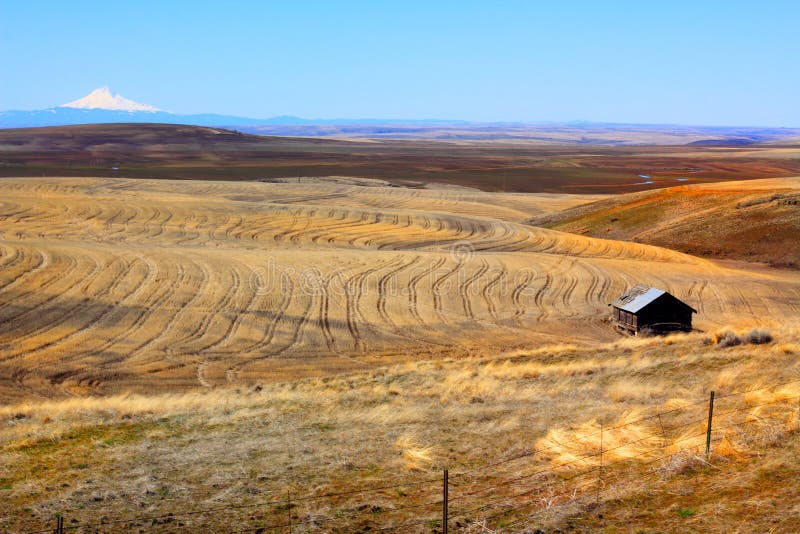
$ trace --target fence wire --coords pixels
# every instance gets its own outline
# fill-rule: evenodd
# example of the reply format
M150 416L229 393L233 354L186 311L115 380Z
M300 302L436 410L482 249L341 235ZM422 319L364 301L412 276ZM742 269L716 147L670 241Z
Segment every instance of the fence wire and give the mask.
M708 405L708 399L631 420L584 435L581 440L571 440L525 451L504 459L475 466L460 472L450 472L453 489L470 487L468 491L454 492L448 499L448 504L471 499L492 492L491 497L474 506L450 513L449 520L469 522L482 520L489 522L542 505L543 500L529 500L520 504L518 500L559 488L564 491L549 494L543 509L503 525L510 527L551 511L558 500L566 498L566 503L574 503L587 496L586 491L596 487L598 496L611 479L621 480L623 475L609 470L626 463L637 469L637 481L642 482L660 475L656 470L642 477L641 469L656 462L673 458L679 453L704 447L706 443L675 449L675 444L706 436L707 431L678 436L667 443L666 434L689 430L707 422L707 416L665 426L662 418L685 413L690 409ZM217 516L227 512L258 508L284 508L271 514L278 522L229 532L266 532L305 525L330 523L338 519L329 515L293 519L293 510L305 504L394 490L417 488L421 491L437 490L441 477L426 477L418 480L381 484L338 492L291 497L291 506L287 498L155 514L96 522L62 525L62 532L81 530L106 529L150 522L151 527L159 522L203 516ZM514 476L508 478L508 469L514 469L514 463L555 449L568 450L570 446L585 447L587 439L656 419L660 420L658 428L664 443L612 461L601 461L613 452L626 447L636 447L659 436L652 434L583 455L573 455L573 460L561 464L540 466L529 473L518 473L527 466L516 467ZM400 531L413 526L441 524L441 517L430 515L423 519L418 518L428 509L441 508L445 502L440 499L380 509L380 513L391 514L414 512L417 519L370 529L377 532ZM720 425L720 419L766 406L792 403L792 410L797 409L800 397L782 397L777 399L738 407L715 413L711 432L717 434L731 428L739 427L755 422L748 420ZM753 393L773 389L800 382L800 378L794 380L717 396L716 403ZM564 475L565 468L574 468L578 464L588 464L588 468ZM52 527L27 533L42 534L55 532ZM480 474L490 479L472 488ZM652 458L652 454L668 449L672 451ZM725 437L712 440L718 444ZM605 479L599 476L601 472L607 473ZM513 493L501 496L508 489ZM584 478L597 475L588 481ZM280 514L289 519L279 519ZM63 518L71 513L60 514ZM537 477L549 478L540 481Z

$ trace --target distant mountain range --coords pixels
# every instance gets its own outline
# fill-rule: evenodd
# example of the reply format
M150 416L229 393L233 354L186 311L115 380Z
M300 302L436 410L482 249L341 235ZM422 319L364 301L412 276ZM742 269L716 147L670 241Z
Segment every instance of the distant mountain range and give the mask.
M306 119L290 116L278 116L264 119L260 119L218 114L201 114L181 115L161 110L153 106L136 102L113 93L106 87L100 87L84 97L62 105L41 110L24 111L20 110L0 111L0 128L14 128L87 124L118 123L147 123L188 124L200 126L233 127L333 125L424 124L451 125L466 124L466 121L430 120L342 119Z
M479 122L433 119L307 119L291 116L279 116L261 119L217 114L176 114L114 94L106 87L100 87L82 98L48 109L28 111L0 111L0 129L116 123L146 123L179 124L232 129L262 135L304 137L324 137L405 139L474 140L495 140L614 145L660 144L743 145L800 138L800 129L782 128L689 126L662 124L632 124L583 121L526 123L522 122Z

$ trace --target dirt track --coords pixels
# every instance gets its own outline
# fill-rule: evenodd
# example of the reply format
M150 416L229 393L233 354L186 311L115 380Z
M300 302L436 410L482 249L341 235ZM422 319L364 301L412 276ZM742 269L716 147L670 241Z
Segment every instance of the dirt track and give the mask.
M589 197L486 193L464 190L426 190L334 184L184 182L69 178L65 179L6 179L0 182L0 400L69 394L102 394L126 390L151 392L321 375L402 360L449 355L479 354L511 347L560 342L594 343L616 336L604 323L608 303L631 284L648 283L670 290L700 311L696 326L709 329L722 324L770 322L800 312L800 273L735 269L658 247L591 238L526 226L520 221L587 201Z

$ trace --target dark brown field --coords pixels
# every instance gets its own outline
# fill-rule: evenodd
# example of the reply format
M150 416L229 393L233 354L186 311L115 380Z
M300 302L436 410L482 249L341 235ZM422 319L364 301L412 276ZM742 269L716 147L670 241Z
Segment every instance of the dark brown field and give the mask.
M88 176L181 179L246 180L281 177L344 176L383 178L406 186L433 182L473 187L487 191L574 193L626 193L681 184L800 175L800 144L729 146L610 146L574 143L544 143L540 141L433 140L353 140L258 136L222 129L188 126L141 124L115 124L0 130L0 176Z

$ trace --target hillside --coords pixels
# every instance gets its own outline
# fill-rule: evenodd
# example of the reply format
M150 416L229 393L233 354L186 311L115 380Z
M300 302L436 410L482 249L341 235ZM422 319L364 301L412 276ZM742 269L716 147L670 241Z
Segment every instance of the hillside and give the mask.
M798 380L800 276L796 271L722 264L656 246L596 238L526 225L523 221L609 200L591 195L489 193L461 187L409 188L374 179L341 178L237 182L58 177L0 179L0 520L0 530L25 531L48 528L59 513L71 528L97 532L214 530L287 528L321 531L436 531L441 497L441 468L451 469L452 528L481 533L483 524L494 530L604 528L623 522L655 530L685 526L723 531L743 520L789 532L798 522L791 490L778 495L756 490L760 479L785 480L796 475ZM639 282L665 288L697 309L696 332L662 339L625 339L608 324L608 302ZM708 390L720 395L710 464L703 459ZM740 487L750 488L751 499L771 498L775 504L754 511L740 502ZM720 339L743 340L744 344L725 348ZM708 496L701 492L708 484L722 490Z
M800 177L675 187L608 198L555 213L538 216L528 220L530 224L583 235L651 244L701 256L767 263L774 266L796 268L800 267Z
M592 198L369 186L336 181L256 183L61 178L57 179L8 179L0 181L0 354L0 399L183 390L328 375L400 361L436 358L452 354L487 354L500 348L534 346L554 340L588 344L611 340L617 335L604 323L610 301L637 282L667 289L700 311L695 325L704 330L735 322L763 322L795 314L800 296L800 280L796 273L729 268L663 248L581 236L520 224L522 220Z

